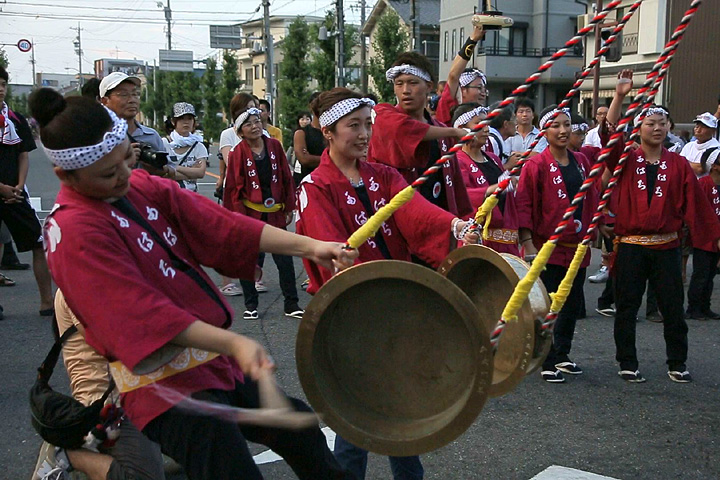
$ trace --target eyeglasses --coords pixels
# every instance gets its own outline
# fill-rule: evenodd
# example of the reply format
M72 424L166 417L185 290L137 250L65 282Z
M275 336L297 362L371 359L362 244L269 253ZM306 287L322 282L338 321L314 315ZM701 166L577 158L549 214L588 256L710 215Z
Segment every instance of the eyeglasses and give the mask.
M477 86L469 85L462 88L468 88L468 89L472 88L477 89L482 93L483 93L489 94L489 89L488 89L484 86Z
M127 99L131 97L133 98L137 98L137 99L141 98L141 94L138 90L134 92L112 92L111 94L123 99Z

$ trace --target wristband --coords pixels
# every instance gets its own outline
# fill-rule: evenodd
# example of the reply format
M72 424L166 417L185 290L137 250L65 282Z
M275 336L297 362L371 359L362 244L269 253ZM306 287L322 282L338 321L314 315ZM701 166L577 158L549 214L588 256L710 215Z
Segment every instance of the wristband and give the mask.
M469 61L474 53L475 46L477 45L478 41L472 40L469 36L465 43L461 49L458 53L458 55L465 60Z

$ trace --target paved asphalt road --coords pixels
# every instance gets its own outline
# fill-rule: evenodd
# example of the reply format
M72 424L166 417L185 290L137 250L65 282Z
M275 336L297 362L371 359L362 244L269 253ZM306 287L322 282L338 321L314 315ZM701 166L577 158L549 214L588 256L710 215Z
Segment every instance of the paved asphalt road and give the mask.
M560 385L545 384L535 373L508 395L489 401L474 425L455 442L423 457L427 479L529 479L551 465L567 466L620 479L720 479L720 355L720 322L690 321L690 357L688 365L696 380L691 385L674 384L667 378L661 325L642 320L638 325L638 344L641 368L648 381L637 385L624 383L617 377L612 334L612 320L593 313L600 286L587 284L588 318L578 322L572 357L586 372ZM36 287L31 272L8 272L17 282L17 287L0 289L0 302L5 308L6 319L0 323L0 410L4 419L0 441L0 480L29 479L41 441L31 428L26 395L33 381L35 371L52 343L48 319L39 317ZM283 317L276 269L268 261L265 279L271 291L261 295L260 321L236 321L232 329L262 341L279 365L279 381L290 395L304 398L297 376L294 359L294 341L299 321ZM33 196L42 196L43 210L50 210L59 185L42 153L31 154L31 171L28 185ZM386 458L371 456L367 479L391 478ZM295 479L287 465L279 462L260 467L267 479ZM61 366L53 378L53 385L67 392L67 379ZM209 176L201 187L201 193L210 196L213 189ZM242 296L230 299L236 311L243 311ZM310 297L301 292L301 303L305 305ZM266 450L260 446L253 446L253 454ZM300 285L300 261L295 262ZM715 306L720 310L720 297L716 296ZM217 172L215 157L211 171ZM29 261L29 256L23 253L22 260Z

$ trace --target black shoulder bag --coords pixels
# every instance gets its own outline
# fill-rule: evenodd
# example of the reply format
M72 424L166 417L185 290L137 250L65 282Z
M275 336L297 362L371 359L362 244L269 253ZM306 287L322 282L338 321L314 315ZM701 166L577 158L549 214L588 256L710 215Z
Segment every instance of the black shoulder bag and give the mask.
M49 386L49 380L52 375L64 342L72 335L77 332L77 328L74 324L64 332L56 341L42 364L38 369L38 376L29 394L32 425L36 431L44 440L53 445L68 449L76 449L82 447L88 434L98 423L102 423L100 414L107 399L115 387L115 381L111 378L107 389L101 398L97 400L87 407L73 397L56 392Z

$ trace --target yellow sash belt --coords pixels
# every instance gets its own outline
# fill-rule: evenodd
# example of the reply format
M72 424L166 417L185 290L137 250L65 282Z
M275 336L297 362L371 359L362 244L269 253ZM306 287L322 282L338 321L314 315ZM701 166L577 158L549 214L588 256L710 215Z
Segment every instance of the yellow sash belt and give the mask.
M271 207L267 207L263 204L259 204L251 202L247 199L243 199L242 202L245 206L253 210L263 213L272 213L277 212L284 209L284 203L276 203Z
M619 237L619 242L629 244L650 246L670 243L678 239L678 234L676 231L671 233L640 235L628 235Z

